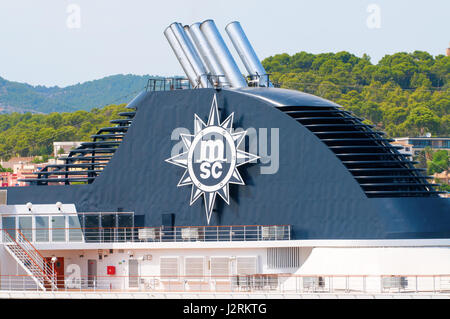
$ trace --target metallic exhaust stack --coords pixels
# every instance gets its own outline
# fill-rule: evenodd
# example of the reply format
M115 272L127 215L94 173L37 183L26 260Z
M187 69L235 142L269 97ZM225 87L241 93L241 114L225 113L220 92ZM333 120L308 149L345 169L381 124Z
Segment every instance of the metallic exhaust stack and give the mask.
M228 81L225 77L225 74L219 62L216 58L207 40L203 34L200 29L200 23L193 23L189 28L189 33L191 36L194 43L197 48L199 53L206 65L208 70L212 75L217 77L217 81L221 87L230 87L230 83Z
M209 44L212 49L214 55L219 62L225 74L226 78L233 88L247 87L247 83L240 71L237 65L228 49L215 24L213 20L206 20L199 26L202 32Z
M273 86L268 77L267 73L262 65L249 41L244 32L239 22L235 21L228 24L225 29L233 44L242 61L250 76L253 78L257 77L259 81L259 86L272 87Z
M168 41L178 60L189 80L192 86L196 87L197 83L197 77L196 73L192 67L183 50L172 30L170 26L165 29L164 34Z
M198 47L195 42L190 31L190 27L187 25L186 24L183 28L187 37L188 38L193 50L197 55L199 57L206 72L207 73L211 73L211 71L204 59L198 48Z
M181 48L184 53L186 58L194 71L196 76L195 81L193 85L195 88L198 84L203 88L210 87L209 82L207 76L207 72L199 56L195 51L194 46L189 39L180 23L171 23L170 27ZM183 62L179 59L180 63Z

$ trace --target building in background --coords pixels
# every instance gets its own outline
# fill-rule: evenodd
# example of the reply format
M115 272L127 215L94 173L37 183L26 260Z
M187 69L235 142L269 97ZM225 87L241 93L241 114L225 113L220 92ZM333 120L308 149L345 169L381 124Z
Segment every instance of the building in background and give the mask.
M27 178L32 178L35 174L35 172L41 169L48 163L41 163L37 164L32 162L33 157L18 157L16 158L12 158L8 161L2 161L1 163L2 167L13 170L10 172L0 172L0 177L1 187L23 186L27 186L29 184L27 182L19 181L20 179Z
M18 181L17 180L17 174L16 174L9 172L1 172L0 175L1 186L4 187L16 186L20 186Z
M59 142L53 142L53 153L54 157L65 156L69 154L70 150L76 149L76 148L80 146L82 142L76 141L63 141Z
M409 160L412 160L413 158L413 145L408 143L404 141L397 141L397 140L391 143L391 144L395 146L402 146L403 148L398 150L399 153L406 155Z
M26 186L29 184L23 181L18 181L21 179L33 178L36 174L35 173L47 165L62 164L65 162L57 159L59 157L67 156L71 150L76 148L81 145L82 142L61 141L63 142L53 142L53 154L55 158L49 158L48 161L41 163L32 162L37 158L43 161L47 160L41 156L23 157L14 157L6 161L1 160L0 164L3 168L12 170L12 172L0 172L0 179L1 187ZM51 185L60 184L59 182L52 182ZM64 176L59 176L56 178L60 178Z
M395 145L400 145L405 147L405 149L399 151L408 152L407 148L411 148L411 152L412 156L416 156L427 147L429 147L434 150L445 150L450 151L450 137L402 137L398 138L394 138L395 142L391 143Z
M446 170L440 173L436 173L433 175L435 180L433 181L436 182L444 184L450 184L450 171L448 170Z
M443 185L443 184L450 185L450 170L446 170L439 173L434 173L433 176L433 183L435 183ZM450 198L450 192L447 191L447 193L440 194L441 197Z
M0 165L4 168L9 169L13 169L14 167L14 165L22 163L30 163L33 161L34 157L13 157L7 161L3 161L3 160L0 161Z
M32 163L19 163L14 165L13 170L13 174L16 174L18 177L18 179L25 178L31 178L35 176L36 171L38 171L44 167L45 163L36 164ZM28 184L25 182L19 182L19 186L25 186Z

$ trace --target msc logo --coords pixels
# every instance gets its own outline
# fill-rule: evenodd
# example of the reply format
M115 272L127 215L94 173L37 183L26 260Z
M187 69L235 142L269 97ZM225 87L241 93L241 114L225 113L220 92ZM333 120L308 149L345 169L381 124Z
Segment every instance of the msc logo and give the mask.
M182 140L188 151L172 157L166 160L166 162L185 168L185 171L178 184L178 187L192 185L191 192L190 206L203 195L205 206L207 222L209 224L217 193L228 205L229 203L229 184L236 184L245 185L237 168L249 162L256 161L259 157L253 154L248 153L238 149L246 134L246 131L234 133L232 128L234 113L229 116L222 122L220 121L217 103L217 97L214 95L212 104L208 120L206 124L194 113L194 135L186 134L180 134Z
M227 161L224 157L224 144L222 141L218 140L213 140L203 141L202 139L201 144L201 153L200 157L197 161L201 162L206 161L210 162L214 162L218 160L221 161Z
M220 178L222 176L223 168L222 162L226 162L226 158L224 156L224 149L225 147L223 141L219 140L210 140L206 141L202 140L200 147L200 157L195 161L200 164L200 177L203 179L207 179L211 176L216 179Z

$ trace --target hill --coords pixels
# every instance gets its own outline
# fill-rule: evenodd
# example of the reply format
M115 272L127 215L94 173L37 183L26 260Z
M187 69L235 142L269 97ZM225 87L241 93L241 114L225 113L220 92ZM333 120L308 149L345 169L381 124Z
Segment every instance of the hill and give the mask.
M391 137L400 136L416 136L426 134L450 136L450 57L442 55L434 57L427 52L417 51L410 53L401 52L385 56L376 64L371 64L369 56L358 57L346 51L336 53L313 54L305 52L300 52L293 55L285 54L278 54L264 59L263 64L267 71L272 74L272 79L278 86L299 90L320 96L338 103L362 118L366 118L366 122L376 125L377 129L384 131Z
M81 110L74 112L66 112L60 113L54 112L50 114L32 114L29 112L22 114L15 112L11 114L0 114L0 159L7 160L12 157L24 157L40 155L42 156L52 154L53 146L53 141L91 141L90 135L95 134L99 128L111 126L109 120L121 118L117 113L126 111L125 104L118 105L110 105L100 108L94 108L89 111Z
M40 113L63 112L70 112L80 110L84 110L88 111L95 107L112 104L125 103L132 99L134 95L145 87L150 76L124 75L113 75L97 80L80 83L62 88L58 87L32 86L28 84L9 81L0 77L0 113L22 112Z

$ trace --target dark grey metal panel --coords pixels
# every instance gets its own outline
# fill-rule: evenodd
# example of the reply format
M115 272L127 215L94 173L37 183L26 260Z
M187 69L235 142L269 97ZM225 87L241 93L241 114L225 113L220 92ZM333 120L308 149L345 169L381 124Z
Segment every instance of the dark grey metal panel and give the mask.
M255 98L261 99L275 106L319 106L330 106L337 107L341 108L341 106L330 101L310 94L298 91L283 89L264 88L262 87L257 88L255 87L248 87L250 88L230 89L241 93L247 94Z
M135 108L139 105L141 105L143 101L149 93L150 92L146 92L148 91L143 90L134 98L127 104L127 108Z

